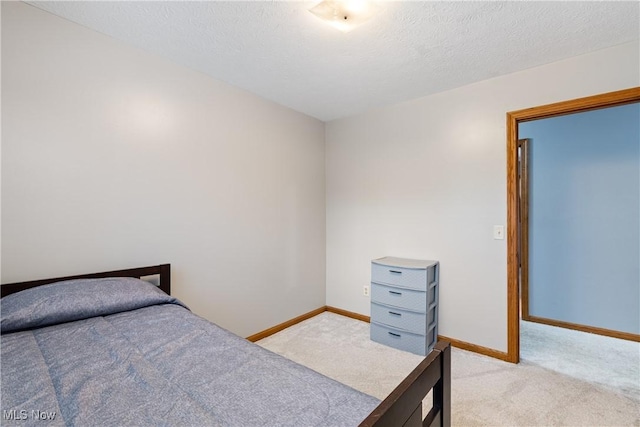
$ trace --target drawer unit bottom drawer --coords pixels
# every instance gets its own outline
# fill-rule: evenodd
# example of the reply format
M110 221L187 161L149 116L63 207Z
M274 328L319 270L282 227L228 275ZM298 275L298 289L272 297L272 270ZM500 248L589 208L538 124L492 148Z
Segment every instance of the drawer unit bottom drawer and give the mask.
M370 325L370 336L373 341L402 350L407 351L424 356L428 353L426 336L412 333L396 329L372 322Z
M418 313L405 310L372 302L371 305L371 318L376 322L396 328L422 335L426 334L427 330L427 315L423 313Z

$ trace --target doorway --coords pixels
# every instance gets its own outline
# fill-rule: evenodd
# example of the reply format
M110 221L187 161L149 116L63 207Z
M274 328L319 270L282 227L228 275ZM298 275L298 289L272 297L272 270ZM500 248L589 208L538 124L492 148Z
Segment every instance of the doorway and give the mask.
M520 163L519 177L521 320L640 342L640 102L519 123L519 140ZM521 323L521 329L531 324Z
M507 263L508 361L518 363L520 359L520 304L521 300L520 283L521 265L520 260L522 255L521 242L519 230L519 219L522 214L522 208L519 198L519 182L518 175L520 168L518 158L519 148L523 143L519 143L518 127L519 123L540 119L622 105L636 102L640 102L640 87L624 90L537 107L507 113Z

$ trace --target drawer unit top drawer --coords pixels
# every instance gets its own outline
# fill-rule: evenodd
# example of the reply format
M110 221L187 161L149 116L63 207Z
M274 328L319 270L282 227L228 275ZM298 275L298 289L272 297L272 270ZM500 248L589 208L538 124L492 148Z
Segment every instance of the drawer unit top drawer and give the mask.
M391 286L383 285L376 283L372 283L371 292L371 298L372 302L379 303L421 313L426 313L427 307L426 300L427 296L426 292L408 289L404 289Z
M406 268L419 269L428 269L433 267L439 264L439 261L427 260L420 260L403 258L389 257L385 257L372 260L372 263L385 266Z
M389 326L422 335L425 335L427 331L427 314L408 311L390 306L381 305L377 303L371 303L371 318L376 322Z
M372 272L371 277L372 282L387 284L408 288L426 291L427 283L427 269L414 269L388 266L372 263Z

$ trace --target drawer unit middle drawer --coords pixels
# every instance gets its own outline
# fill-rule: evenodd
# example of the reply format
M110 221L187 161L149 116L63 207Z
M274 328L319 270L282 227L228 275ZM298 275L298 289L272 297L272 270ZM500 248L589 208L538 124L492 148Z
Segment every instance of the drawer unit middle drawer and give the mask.
M419 313L408 311L393 307L381 305L377 303L371 303L371 318L376 322L397 328L423 335L425 335L427 331L427 315L423 313Z
M371 301L422 313L426 313L426 303L427 293L422 291L412 290L383 285L378 283L372 283L371 294Z
M426 291L427 283L427 269L413 269L397 267L393 267L372 263L372 272L371 277L372 282L389 284L409 288Z

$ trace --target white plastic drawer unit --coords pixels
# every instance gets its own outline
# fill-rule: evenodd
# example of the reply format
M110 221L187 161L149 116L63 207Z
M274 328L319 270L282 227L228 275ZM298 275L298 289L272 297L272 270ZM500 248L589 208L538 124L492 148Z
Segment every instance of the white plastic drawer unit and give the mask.
M371 340L403 350L422 355L428 354L436 343L438 330L439 265L438 261L429 261L387 257L372 261L371 272Z

